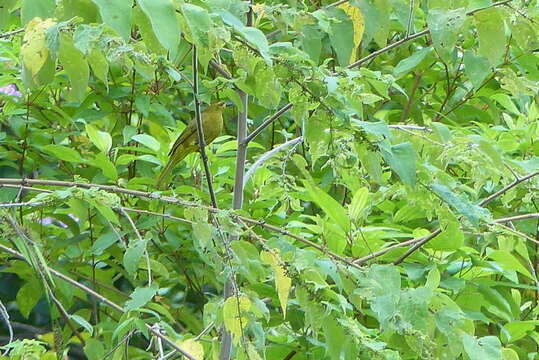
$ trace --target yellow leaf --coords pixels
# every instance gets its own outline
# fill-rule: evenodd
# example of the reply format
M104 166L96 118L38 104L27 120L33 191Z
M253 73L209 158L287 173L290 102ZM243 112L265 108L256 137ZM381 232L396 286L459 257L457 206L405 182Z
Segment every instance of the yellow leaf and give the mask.
M352 6L347 2L337 6L340 8L345 11L345 12L351 19L353 23L354 33L354 49L353 49L350 61L351 63L357 60L358 53L358 49L362 39L364 31L365 25L364 19L360 9L357 7Z
M276 288L283 313L283 317L286 317L287 301L288 301L289 291L291 287L291 279L286 275L285 270L281 264L280 266L281 261L278 250L274 248L273 252L263 251L261 253L261 260L270 265L274 272Z
M49 53L48 47L46 45L45 34L47 29L57 23L52 19L47 19L43 20L39 17L35 17L27 24L20 52L24 66L28 69L33 78L36 75L45 63L48 57Z
M232 335L234 344L238 344L242 336L242 332L248 323L248 319L245 313L251 308L251 301L247 297L241 296L239 298L235 296L230 296L225 302L223 308L223 315L225 327L229 330Z
M185 351L191 355L197 360L204 360L204 349L202 345L197 341L194 339L186 339L188 340L181 341L178 345L181 349Z

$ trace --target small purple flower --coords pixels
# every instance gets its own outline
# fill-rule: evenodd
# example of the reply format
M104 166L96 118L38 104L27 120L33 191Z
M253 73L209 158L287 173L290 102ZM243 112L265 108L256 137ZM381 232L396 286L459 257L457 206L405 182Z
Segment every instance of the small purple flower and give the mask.
M0 93L3 94L14 97L20 97L22 96L22 92L18 91L17 85L12 83L5 86L1 87L0 88Z

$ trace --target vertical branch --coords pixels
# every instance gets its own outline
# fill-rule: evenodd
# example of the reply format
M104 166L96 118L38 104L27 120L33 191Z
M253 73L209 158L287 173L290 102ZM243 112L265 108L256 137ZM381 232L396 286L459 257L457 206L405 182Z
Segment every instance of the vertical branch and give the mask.
M237 135L238 147L236 163L236 170L233 197L233 209L241 209L243 202L243 190L245 171L245 166L248 142L245 141L247 133L248 96L245 92L238 90L239 95L243 106L243 112L238 113ZM219 360L229 360L231 355L232 343L232 338L230 332L223 328L223 330L221 341L221 350ZM224 299L236 295L237 289L236 289L234 276L232 273L225 284L224 293ZM237 240L238 236L233 234L231 241Z
M247 136L248 95L244 92L238 89L237 92L241 100L243 111L238 113L237 136L238 148L236 162L236 168L233 198L233 209L241 209L243 204L243 190L245 171L245 165L248 145ZM223 327L219 360L229 360L231 356L232 344L232 337L230 332ZM230 274L225 284L223 296L225 300L232 296L237 295L237 288L233 272ZM251 6L247 15L247 26L252 26L252 22L253 14ZM233 235L230 240L233 241L238 239L238 235Z
M217 203L215 193L213 187L212 176L209 168L208 159L205 150L205 143L204 132L200 108L200 103L198 97L198 63L197 50L195 45L193 45L192 52L192 60L193 82L193 89L195 104L195 116L197 129L198 139L199 151L201 155L203 163L208 186L212 207L217 208Z

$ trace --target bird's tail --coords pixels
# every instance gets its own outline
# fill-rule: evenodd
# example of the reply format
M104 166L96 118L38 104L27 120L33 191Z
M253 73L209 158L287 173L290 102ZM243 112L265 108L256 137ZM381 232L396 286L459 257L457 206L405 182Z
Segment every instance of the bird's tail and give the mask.
M170 174L174 168L179 162L185 158L185 156L190 152L188 152L184 150L180 150L180 152L176 154L172 154L168 162L157 179L156 186L158 189L162 189L163 183Z
M175 166L177 162L172 158L168 160L168 162L164 169L161 172L157 180L156 185L157 188L160 189L162 188L164 180L168 177L172 170Z

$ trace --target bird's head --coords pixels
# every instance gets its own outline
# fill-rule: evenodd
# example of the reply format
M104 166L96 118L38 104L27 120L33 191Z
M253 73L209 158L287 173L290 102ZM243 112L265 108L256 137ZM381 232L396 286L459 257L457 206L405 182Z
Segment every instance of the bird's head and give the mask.
M223 101L218 101L210 104L208 108L209 111L222 111L229 105L227 102Z

